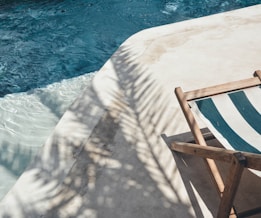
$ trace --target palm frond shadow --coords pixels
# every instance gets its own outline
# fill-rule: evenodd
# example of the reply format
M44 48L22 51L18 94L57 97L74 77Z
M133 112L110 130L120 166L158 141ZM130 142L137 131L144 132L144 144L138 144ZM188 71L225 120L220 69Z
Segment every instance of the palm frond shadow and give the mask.
M12 175L16 176L20 176L27 166L25 160L30 159L31 159L33 155L33 151L29 149L25 149L23 151L19 145L15 146L12 146L12 151L10 151L10 143L9 143L6 141L4 141L1 146L0 149L0 165L6 168ZM15 161L15 162L13 161L14 159Z
M193 217L190 211L190 204L183 201L180 190L173 184L179 170L173 165L169 171L169 163L173 161L171 153L167 157L160 135L172 124L163 119L164 115L168 109L168 102L161 87L150 75L146 68L136 63L130 48L122 46L111 58L116 77L114 79L120 89L116 91L112 90L109 94L112 100L110 105L105 105L93 86L88 88L79 97L80 101L75 101L70 107L56 128L53 134L49 137L44 146L25 173L32 174L33 181L30 182L35 185L29 193L29 198L39 192L39 197L30 205L26 204L19 196L15 196L16 203L21 209L21 217L78 217L82 216L89 217L147 217L151 216L158 217L170 217L182 211L182 216ZM11 211L5 211L5 217L12 217ZM62 126L63 122L68 124ZM100 117L97 121L96 117Z

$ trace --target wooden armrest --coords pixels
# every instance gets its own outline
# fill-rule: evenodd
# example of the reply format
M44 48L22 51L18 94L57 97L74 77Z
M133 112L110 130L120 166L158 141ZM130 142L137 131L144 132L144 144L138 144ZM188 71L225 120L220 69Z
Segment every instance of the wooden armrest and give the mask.
M170 146L171 150L183 153L199 156L203 158L207 158L221 161L230 163L234 154L238 153L238 151L223 149L225 148L219 148L211 146L206 146L197 144L178 142L172 142ZM250 153L246 152L240 152L246 159L246 165L245 167L258 170L261 170L261 155L259 154Z

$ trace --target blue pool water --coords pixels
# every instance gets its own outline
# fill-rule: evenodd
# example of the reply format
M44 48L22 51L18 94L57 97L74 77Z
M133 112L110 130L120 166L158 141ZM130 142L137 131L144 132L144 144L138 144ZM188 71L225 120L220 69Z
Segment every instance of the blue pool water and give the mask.
M76 0L78 1L68 0L63 1L55 0L41 0L37 1L27 0L0 0L0 85L0 97L11 93L24 92L34 88L45 86L49 84L98 70L124 40L132 34L140 30L154 26L170 23L243 7L259 3L261 0L235 0L231 1L215 0L183 0L169 1L147 0Z
M144 0L55 0L0 0L0 176L0 199L12 185L23 171L37 150L44 142L63 113L71 102L81 92L83 88L89 85L94 72L98 70L126 38L140 30L151 27L176 22L253 5L261 3L261 0L232 0L228 1L220 0Z

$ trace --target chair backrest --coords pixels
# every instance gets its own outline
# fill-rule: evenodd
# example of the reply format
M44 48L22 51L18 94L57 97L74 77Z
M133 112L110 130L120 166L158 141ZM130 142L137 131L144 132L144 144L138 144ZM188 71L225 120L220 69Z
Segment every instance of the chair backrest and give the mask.
M239 91L229 92L201 99L194 100L189 103L193 111L204 120L207 126L214 135L222 144L225 148L241 151L261 154L261 86L255 86L255 87L244 89Z
M192 112L193 111L203 119L210 130L225 148L246 152L244 153L251 158L248 159L248 167L257 170L261 170L261 136L260 130L261 126L261 71L255 71L253 78L223 84L191 91L183 92L180 87L175 88L175 93L197 144L203 145L207 145L206 141L200 129ZM255 173L259 176L261 176L261 171Z

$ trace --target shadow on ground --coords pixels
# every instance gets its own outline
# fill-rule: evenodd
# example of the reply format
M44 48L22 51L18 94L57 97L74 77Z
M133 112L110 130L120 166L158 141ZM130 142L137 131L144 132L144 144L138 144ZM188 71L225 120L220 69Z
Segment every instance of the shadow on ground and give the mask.
M111 62L114 68L114 76L109 75L104 77L116 84L117 89L110 89L106 94L112 100L106 105L95 87L89 87L79 96L79 100L74 102L58 124L53 134L46 142L39 154L16 185L16 189L5 201L15 205L20 217L102 217L196 217L204 217L194 196L190 195L190 200L187 199L179 171L173 161L173 157L160 135L169 128L175 129L179 127L175 121L176 111L169 113L169 101L161 87L151 76L145 66L141 66L135 63L135 56L128 47L123 46L111 57ZM6 210L2 213L2 217L14 217L14 211ZM186 188L195 181L186 181ZM194 190L191 186L187 191L194 194ZM175 162L183 162L179 159L174 155ZM198 177L198 173L194 172L195 177ZM23 186L23 190L16 191Z
M218 193L215 187L209 172L202 158L182 153L172 152L177 168L178 168L187 191L190 200L191 200L193 207L195 211L196 217L204 217L200 208L200 202L198 199L197 194L201 198L204 203L213 216L215 217L218 211L220 201ZM260 208L260 204L261 194L256 190L260 190L261 187L260 178L249 170L245 169L242 176L238 190L236 196L234 200L234 208L238 214L239 213L256 208ZM177 135L169 136L162 134L162 138L169 147L173 141L195 143L193 136L191 132L188 132ZM201 130L208 144L209 145L222 148L222 145L211 134L207 128ZM217 165L223 179L225 182L229 172L230 164L219 161L215 161ZM259 217L261 214L254 214L253 215L249 215L246 217Z

